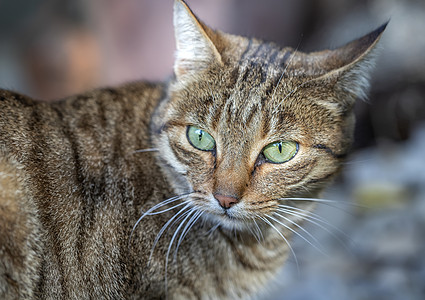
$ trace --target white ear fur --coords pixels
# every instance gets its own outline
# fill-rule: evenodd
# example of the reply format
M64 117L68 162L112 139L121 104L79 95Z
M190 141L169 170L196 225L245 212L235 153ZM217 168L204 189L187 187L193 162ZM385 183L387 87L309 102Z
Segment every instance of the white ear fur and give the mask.
M180 78L186 75L195 73L208 67L211 63L216 62L221 63L221 56L213 43L204 30L203 26L185 3L181 0L175 0L174 5L174 26L177 51L174 66L174 71L177 77Z
M375 65L376 55L374 55L377 49L372 49L362 60L357 62L350 68L345 71L339 80L338 86L344 90L345 92L350 94L357 98L365 100L369 91L370 87L370 76L373 69Z

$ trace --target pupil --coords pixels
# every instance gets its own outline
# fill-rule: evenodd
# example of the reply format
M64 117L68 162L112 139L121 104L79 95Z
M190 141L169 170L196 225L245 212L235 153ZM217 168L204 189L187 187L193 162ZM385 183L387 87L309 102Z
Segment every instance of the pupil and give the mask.
M279 153L282 153L282 143L279 143L278 146Z
M200 142L202 139L203 133L200 129L199 134L199 138L198 136Z

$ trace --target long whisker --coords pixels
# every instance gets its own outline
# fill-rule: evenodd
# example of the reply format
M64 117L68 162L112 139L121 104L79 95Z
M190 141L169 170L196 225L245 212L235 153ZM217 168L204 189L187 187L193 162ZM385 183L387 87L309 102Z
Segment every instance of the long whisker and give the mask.
M271 216L267 216L271 219L277 223L281 225L289 230L293 233L295 234L305 241L310 245L313 247L322 254L326 256L327 256L323 251L314 244L301 234L293 229L289 226L281 222L275 218ZM282 216L278 214L277 215L292 223L294 223L293 222ZM297 227L302 228L301 226L297 226Z
M180 200L189 195L193 193L194 192L191 192L187 193L172 197L161 202L155 205L149 209L141 216L139 220L145 217L146 216L151 214L151 212L155 211L155 210L160 208L173 202Z
M282 200L299 201L309 201L313 202L328 203L336 203L340 204L342 202L335 200L326 199L314 198L297 198L291 197L289 198L279 198L276 200Z
M283 240L284 240L293 256L297 267L298 273L300 275L299 263L296 255L293 249L288 240L266 217L259 216L259 218L275 230Z
M173 221L175 219L182 213L192 205L188 204L181 209L172 217L165 223L157 235L153 244L150 255L148 261L149 262L150 262L153 255L154 250L160 238L164 232L167 228Z
M171 251L172 246L180 230L187 220L191 217L192 213L196 212L196 210L192 208L193 209L189 210L183 220L176 229L169 243L169 244L166 255L165 268L165 288L167 291L168 281L168 271L169 255Z
M187 203L187 201L183 201L185 202L182 202L171 207L160 211L149 213L145 214L148 216L156 215L159 214L175 209L175 208L183 205L183 204Z
M280 213L275 213L275 215L276 215L283 219L292 224L309 236L311 239L322 247L323 247L317 238L316 238L309 232L306 229L296 222L292 220L291 220L283 215L279 214ZM295 215L297 214L292 214L285 212L285 210L276 209L276 211L278 211L287 214L296 216Z
M297 212L287 209L280 208L276 210L293 216L299 217L304 220L308 222L317 226L327 232L341 244L346 250L350 251L349 247L346 244L346 243L333 232L321 224L318 222L320 222L330 227L334 230L343 235L347 238L349 238L347 234L335 226L320 217L320 218L315 217L313 216L309 216L308 214ZM296 209L294 208L289 206L285 206L285 207L289 207L291 209ZM302 209L297 209L300 210Z
M366 206L358 204L338 201L326 199L310 198L279 198L275 200L282 201L302 201L320 203L334 208L342 211L350 215L353 215L352 212L338 206L332 204L334 204L345 205L353 207L364 208L366 208Z
M169 228L171 228L176 224L182 221L187 215L188 214L193 210L193 207L191 207L189 211L187 211L182 214L177 218L175 219L174 220L169 226ZM189 201L186 201L186 203L189 203Z
M311 223L316 225L329 232L326 227L323 226L323 225L316 223L319 222L337 231L341 234L345 236L346 238L350 237L344 232L340 229L335 226L331 223L325 220L324 218L317 214L303 209L291 206L285 205L279 205L280 210L279 208L278 210L284 212L293 214L302 218L303 218Z
M202 211L197 211L187 223L185 227L184 227L177 243L177 244L174 255L174 260L176 260L178 251L179 248L181 243L187 234L196 222L201 216L204 212ZM194 210L196 210L195 207Z
M210 228L206 234L207 235L211 236L217 229L220 225L220 223L217 223L217 224Z
M257 243L260 243L259 236L258 237L258 232L253 229L254 228L248 227L249 232L253 235L251 236L254 236L255 240L256 238Z
M140 149L133 151L133 154L138 153L154 152L158 152L160 150L156 148L148 148L146 149Z
M132 238L135 230L138 225L142 220L145 217L150 214L151 214L152 211L154 211L159 208L169 204L176 201L180 200L185 197L193 193L194 192L191 192L176 196L175 196L160 202L149 209L138 219L134 225L130 234L129 241L129 245L131 244Z
M257 234L258 234L259 242L260 244L263 240L264 242L264 237L260 228L258 224L254 218L252 218L252 220L255 226Z

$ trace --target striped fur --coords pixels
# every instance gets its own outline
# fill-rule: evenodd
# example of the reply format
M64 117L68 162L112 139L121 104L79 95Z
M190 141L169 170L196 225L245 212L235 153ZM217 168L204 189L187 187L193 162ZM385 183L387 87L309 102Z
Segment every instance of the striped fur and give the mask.
M182 0L175 0L175 18L177 49L174 79L165 84L137 83L111 89L100 89L50 104L38 102L16 93L0 90L0 299L248 299L263 289L292 251L288 240L313 207L314 201L297 201L293 198L315 198L337 172L350 147L354 122L352 108L355 98L364 93L370 54L384 28L338 49L307 54L273 44L214 31L198 20ZM294 158L282 164L269 163L261 152L267 144L283 140L297 141L299 148ZM188 142L187 126L198 126L215 138L216 148L212 151L199 151ZM230 196L239 201L227 210L220 206L216 195Z

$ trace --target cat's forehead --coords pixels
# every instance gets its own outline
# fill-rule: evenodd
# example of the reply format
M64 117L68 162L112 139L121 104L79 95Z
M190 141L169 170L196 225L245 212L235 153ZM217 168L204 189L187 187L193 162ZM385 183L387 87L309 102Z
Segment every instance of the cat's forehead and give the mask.
M239 76L237 82L242 83L260 84L265 82L269 79L274 78L279 75L288 70L288 66L290 65L293 58L293 50L290 48L285 48L283 49L273 43L263 42L259 40L251 38L252 39L244 39L244 44L238 48L240 49L235 56L232 55L229 59L228 63L229 69L236 69Z
M214 131L219 133L232 131L232 135L236 140L239 132L244 132L243 140L251 136L258 136L260 131L263 136L268 133L296 131L294 125L302 125L303 120L294 118L298 111L310 111L311 102L305 99L309 90L300 86L311 79L303 73L298 75L299 56L294 55L295 51L291 48L282 48L272 43L265 43L255 39L244 39L244 43L240 45L238 55L234 55L229 59L224 67L217 68L213 67L177 93L175 109L179 112L174 116L177 121L184 119L186 123L200 126L207 130Z
M237 63L242 69L249 68L249 66L254 65L262 66L266 69L275 70L281 66L285 66L293 52L292 48L282 48L275 44L271 42L264 42L260 40L252 38L245 38L244 41L244 45L239 48Z

